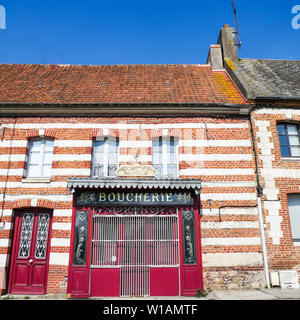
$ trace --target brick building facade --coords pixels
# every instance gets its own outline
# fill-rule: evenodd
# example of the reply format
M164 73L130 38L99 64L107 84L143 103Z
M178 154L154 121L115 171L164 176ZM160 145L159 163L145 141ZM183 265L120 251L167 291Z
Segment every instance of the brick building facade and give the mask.
M249 59L238 59L236 47L229 40L224 47L219 38L219 50L223 49L223 54L219 53L219 60L244 96L252 106L249 118L253 125L253 133L256 149L258 173L258 179L264 224L264 231L267 250L267 269L270 273L270 285L280 285L288 287L299 287L298 280L300 268L300 248L299 244L300 232L300 214L299 199L300 195L299 164L300 155L298 151L299 147L300 67L300 61L285 60ZM224 25L221 32L227 40L234 39L234 29ZM286 274L290 274L286 280ZM286 283L281 284L281 280Z
M0 254L0 288L3 293L68 293L72 296L193 295L200 289L240 289L264 287L266 283L266 269L257 188L256 163L263 183L270 182L270 188L264 186L264 191L273 195L284 194L286 189L275 178L264 181L263 166L270 163L253 153L273 152L268 149L271 142L278 146L278 140L271 141L272 135L263 135L269 127L265 116L256 111L253 117L254 136L257 143L253 145L249 115L254 105L251 99L244 98L238 83L233 82L219 62L225 60L214 54L221 46L212 46L207 65L92 66L0 65L1 141L0 175L1 179ZM288 234L287 203L283 197L282 207L265 215L264 223L271 229L266 236L269 268L272 260L279 262L277 253L270 253L270 245L277 247L282 237L275 223L282 223L284 233ZM297 187L294 174L287 183L285 175L282 180L292 193ZM295 267L297 246L293 248L289 265ZM111 291L105 283L107 279L114 284ZM278 192L274 194L273 183L277 184ZM274 154L273 165L280 161ZM268 203L263 201L263 210L267 210ZM268 121L276 121L273 114Z

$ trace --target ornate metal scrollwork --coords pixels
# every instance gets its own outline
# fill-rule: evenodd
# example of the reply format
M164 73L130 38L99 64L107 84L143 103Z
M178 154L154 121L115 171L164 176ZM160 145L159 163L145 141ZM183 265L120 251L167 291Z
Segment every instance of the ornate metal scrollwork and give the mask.
M112 215L172 215L177 214L177 208L175 207L162 207L154 206L148 207L140 206L118 207L113 206L111 207L106 207L102 206L104 207L99 207L95 209L95 214L97 215L101 214Z
M74 265L84 265L86 262L86 258L87 238L88 216L88 211L77 211L76 214L75 236L73 262Z
M42 259L46 257L46 253L48 236L49 225L50 215L48 214L40 214L39 216L37 232L36 241L35 253L35 257L38 258Z
M30 253L31 241L33 224L34 218L34 214L32 213L25 213L23 216L21 232L20 238L19 245L18 257L22 258L26 258L28 257Z
M195 264L197 263L196 250L196 245L195 224L195 220L194 211L192 210L186 210L188 211L183 211L182 216L183 232L183 236L184 258L184 263L187 264Z

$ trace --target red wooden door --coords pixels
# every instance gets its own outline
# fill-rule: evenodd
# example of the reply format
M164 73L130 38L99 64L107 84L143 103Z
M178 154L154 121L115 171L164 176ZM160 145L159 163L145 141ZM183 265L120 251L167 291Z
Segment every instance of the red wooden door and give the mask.
M199 219L198 210L190 209L182 210L181 215L180 233L182 238L181 241L182 246L181 251L181 295L186 296L194 296L199 289L203 290L203 285L202 266L201 257L200 234L200 223Z
M49 239L51 223L51 213L46 210L40 211L28 209L28 210L21 211L16 214L14 239L12 256L12 260L10 276L10 293L15 294L42 294L46 293L46 286L48 263L49 249Z

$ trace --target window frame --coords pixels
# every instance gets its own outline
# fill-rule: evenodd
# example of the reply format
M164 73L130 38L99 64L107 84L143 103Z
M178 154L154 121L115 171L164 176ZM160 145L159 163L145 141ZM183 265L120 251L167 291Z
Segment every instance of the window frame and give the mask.
M300 158L300 155L296 156L293 156L291 153L291 145L289 139L288 129L288 125L292 125L297 127L297 131L298 135L297 134L299 141L299 145L298 145L300 148L300 128L298 124L299 123L287 122L278 122L276 127L277 129L279 143L280 149L280 154L282 158ZM285 136L287 141L287 146L282 146L280 142L280 136ZM289 155L283 155L282 152L282 147L287 147ZM278 126L283 126L284 128L284 135L283 135L279 133Z
M94 177L102 176L105 177L115 177L116 175L115 173L119 165L119 143L120 141L118 137L106 136L100 136L93 139L92 148L92 157L91 176ZM95 175L94 173L95 169L95 165L97 165L97 163L95 163L95 158L96 142L98 142L99 141L104 141L103 152L103 171L102 175ZM116 156L116 165L117 167L113 175L109 175L109 153L110 155L109 146L109 141L114 141L116 144L117 151Z
M291 208L292 207L291 202L293 199L298 198L299 200L299 205L300 203L300 194L298 193L290 193L292 194L287 194L287 199L288 209L290 224L292 240L295 243L300 243L300 228L299 225L297 230L296 226L297 228L297 224L295 222L296 218L295 216L295 212L290 212L293 211ZM299 211L298 218L300 222L300 209ZM293 237L295 236L295 232L297 236L299 233L299 236L297 237Z
M178 177L179 175L179 140L177 137L173 136L160 136L152 139L152 165L155 169L154 158L154 151L153 153L154 147L153 149L155 140L156 142L157 140L158 144L161 138L161 155L162 153L161 159L162 163L156 164L162 166L162 174L159 176L167 176ZM169 160L168 143L170 147L171 145L170 143L171 139L173 139L175 152L174 151L175 156L176 174L173 174L175 175L169 173L168 166L172 164L167 160Z
M53 161L54 147L54 140L53 138L43 137L37 137L28 140L27 152L26 171L26 176L25 174L26 179L44 179L51 178L51 171L50 174L48 175L44 175L45 153L46 155L46 143L47 141L51 141L53 142L52 153L52 158L51 163L51 167L50 172L52 168ZM39 169L39 174L41 175L35 176L29 175L29 166L33 164L32 161L31 157L32 153L31 143L35 142L36 141L41 141L41 146L39 154L40 154L40 157L38 165Z

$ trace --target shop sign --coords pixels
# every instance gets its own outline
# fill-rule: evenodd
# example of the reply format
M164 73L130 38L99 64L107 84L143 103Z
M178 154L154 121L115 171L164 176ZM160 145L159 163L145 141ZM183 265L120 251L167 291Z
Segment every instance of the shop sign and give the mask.
M113 191L109 192L99 191L82 191L77 194L77 205L147 205L193 205L194 201L193 197L190 192L117 192Z

